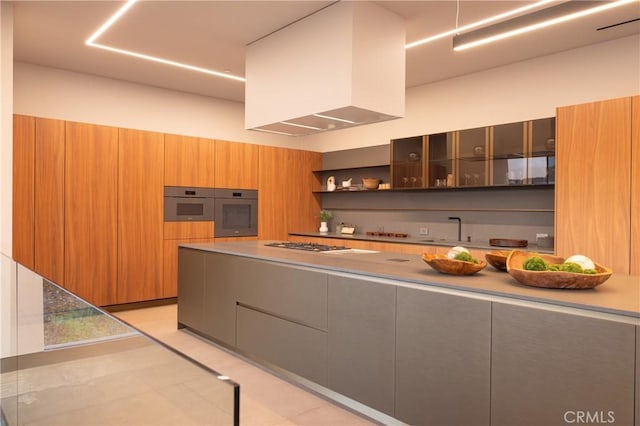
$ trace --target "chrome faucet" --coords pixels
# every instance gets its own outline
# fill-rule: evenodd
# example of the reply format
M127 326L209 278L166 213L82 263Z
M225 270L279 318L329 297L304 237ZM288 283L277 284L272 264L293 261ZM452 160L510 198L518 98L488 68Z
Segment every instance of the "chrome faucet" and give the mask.
M459 217L448 217L449 220L457 220L458 222L458 241L462 241L461 238L461 218Z

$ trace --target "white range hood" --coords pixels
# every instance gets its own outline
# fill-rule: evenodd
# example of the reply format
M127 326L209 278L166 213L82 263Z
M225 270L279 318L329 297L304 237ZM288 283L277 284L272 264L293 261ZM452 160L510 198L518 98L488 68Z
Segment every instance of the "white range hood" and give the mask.
M246 129L269 131L296 136L389 120L405 116L405 26L402 18L375 4L362 1L341 1L327 7L249 45L246 52L245 121Z

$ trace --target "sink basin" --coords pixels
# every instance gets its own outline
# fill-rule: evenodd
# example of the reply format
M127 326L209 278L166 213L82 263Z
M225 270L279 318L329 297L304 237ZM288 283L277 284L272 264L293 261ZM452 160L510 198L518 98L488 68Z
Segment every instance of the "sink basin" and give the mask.
M351 248L351 249L338 250L334 250L321 252L321 254L364 254L375 253L379 253L379 251L360 249Z

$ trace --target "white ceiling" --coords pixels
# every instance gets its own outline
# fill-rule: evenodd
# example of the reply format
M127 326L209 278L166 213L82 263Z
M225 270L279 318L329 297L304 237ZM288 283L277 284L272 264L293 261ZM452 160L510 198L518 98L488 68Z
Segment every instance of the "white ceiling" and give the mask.
M330 1L267 1L140 1L98 40L102 44L198 66L244 76L244 51L246 45L334 2ZM125 3L121 1L15 1L14 6L14 56L16 62L24 62L129 81L235 101L244 102L244 83L173 67L86 46L84 41ZM561 51L640 33L640 21L600 31L595 29L640 17L640 1L610 11L474 49L458 52L452 51L452 37L406 50L406 86L412 87ZM388 0L374 2L406 19L407 43L454 28L456 23L456 1L400 1ZM497 1L461 0L458 26L533 2L527 1Z

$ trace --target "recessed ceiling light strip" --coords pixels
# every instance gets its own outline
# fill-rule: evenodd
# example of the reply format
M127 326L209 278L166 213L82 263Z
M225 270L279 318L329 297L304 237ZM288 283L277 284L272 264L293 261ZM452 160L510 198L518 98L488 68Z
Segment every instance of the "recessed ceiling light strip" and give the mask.
M297 134L289 133L278 131L265 129L259 128L254 128L249 130L254 130L264 132L277 134L289 136L298 136Z
M97 48L142 59L160 63L198 72L242 82L246 82L245 78L228 73L222 72L178 62L140 53L117 48L101 44L95 42L95 40L111 27L119 19L138 1L136 0L129 0L95 32L85 41L86 45Z
M129 51L95 43L91 43L90 46L106 50L113 52L130 56L151 61L173 66L198 72L243 82L247 82L245 78L229 74L208 69L190 65L161 58Z
M322 128L320 128L306 125L298 124L286 121L282 121L279 123L283 124L297 127L309 129L314 130L325 130Z
M335 117L321 114L311 114L314 116L321 118L333 120L350 124L356 124L356 122L349 120Z
M450 30L419 40L406 44L404 48L409 49L424 44L449 36L487 24L533 9L558 0L542 0L535 3L508 11L491 17L468 24L458 28L454 28Z
M572 20L597 13L633 2L637 2L639 0L619 0L608 2L594 7L584 8L589 6L590 2L565 2L547 9L543 9L529 15L525 15L465 34L454 37L453 41L454 51L459 51L493 42L554 25Z
M86 40L86 44L90 45L101 35L108 29L129 10L138 0L129 0L95 32Z

